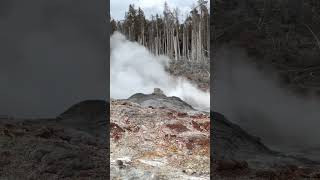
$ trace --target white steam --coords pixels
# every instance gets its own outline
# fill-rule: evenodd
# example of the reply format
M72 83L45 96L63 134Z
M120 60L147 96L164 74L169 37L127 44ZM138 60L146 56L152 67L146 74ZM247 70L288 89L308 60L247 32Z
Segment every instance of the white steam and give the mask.
M197 109L209 111L210 107L210 93L202 91L185 79L183 78L176 78L171 76L165 71L165 67L169 65L170 58L163 56L156 56L151 53L143 46L136 42L132 42L126 39L122 34L115 32L111 37L110 41L111 47L111 72L110 81L111 97L116 99L127 98L136 93L152 93L154 88L160 88L168 96L175 96L179 97Z
M239 125L251 134L260 137L264 143L271 147L281 148L305 148L308 146L315 146L320 147L320 118L320 107L319 98L314 96L304 97L300 96L289 91L280 84L271 68L267 69L259 70L256 66L252 64L247 55L242 49L224 49L216 52L215 57L215 78L214 82L215 86L214 94L213 107L215 111L222 113L230 120Z

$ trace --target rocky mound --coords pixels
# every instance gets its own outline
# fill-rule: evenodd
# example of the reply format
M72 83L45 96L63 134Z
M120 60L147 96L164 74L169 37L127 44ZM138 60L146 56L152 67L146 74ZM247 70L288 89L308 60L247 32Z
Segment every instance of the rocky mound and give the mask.
M211 117L213 121L213 140L216 140L214 144L215 147L213 153L213 157L224 160L226 159L247 160L248 158L256 156L258 154L270 154L268 155L275 154L263 144L261 143L259 138L250 135L238 126L232 123L225 118L222 114L215 112L211 112Z
M68 109L59 116L57 118L59 123L67 127L73 128L90 133L91 135L102 138L106 138L106 131L107 119L106 121L107 114L107 110L109 106L106 101L98 100L86 100L88 101L83 101L74 105Z
M211 130L211 155L212 161L211 168L212 178L217 179L233 178L242 179L303 179L316 178L320 177L319 167L319 163L306 158L298 158L300 157L286 155L279 152L272 151L261 142L260 142L259 138L252 136L236 125L227 120L222 114L215 112L211 112L212 129Z
M195 110L192 106L188 104L179 98L174 96L172 97L167 97L160 89L156 88L155 88L153 93L151 94L145 94L139 93L135 94L128 98L129 101L134 102L139 104L143 107L148 107L163 108L167 108L182 112L193 111Z

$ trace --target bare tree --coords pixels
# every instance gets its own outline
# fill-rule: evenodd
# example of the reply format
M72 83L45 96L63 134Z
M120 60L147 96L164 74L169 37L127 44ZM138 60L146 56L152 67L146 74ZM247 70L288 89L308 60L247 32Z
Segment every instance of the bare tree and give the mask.
M145 18L143 10L141 8L135 9L134 5L130 5L124 21L116 22L112 21L113 28L116 24L115 30L119 31L126 35L130 40L138 42L148 48L153 54L158 55L163 54L168 56L176 62L179 61L188 61L194 63L201 63L209 61L210 33L210 28L209 11L207 7L207 1L203 0L199 0L197 4L183 22L181 24L179 18L180 12L178 8L171 10L167 3L164 4L163 16L157 14L153 16L149 20Z

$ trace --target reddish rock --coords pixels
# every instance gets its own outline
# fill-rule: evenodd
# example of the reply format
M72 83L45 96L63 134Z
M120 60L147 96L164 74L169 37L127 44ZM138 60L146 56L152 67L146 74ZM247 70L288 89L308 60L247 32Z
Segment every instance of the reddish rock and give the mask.
M209 118L204 114L196 114L189 117L196 119Z
M171 139L178 137L176 135L166 134L165 133L165 138L170 140Z
M210 131L210 121L206 121L208 122L205 122L202 124L204 129L208 131Z
M110 123L111 137L112 138L117 141L118 140L119 140L125 131L125 130L120 127L120 126L115 123Z
M199 123L198 123L194 121L192 121L192 124L193 128L194 128L199 131L203 131L202 130L200 126Z
M168 124L165 126L176 131L180 133L183 132L190 130L185 126L179 123L175 124Z
M123 102L120 104L125 106L128 105L128 106L131 105L127 102Z
M186 117L187 115L187 113L182 112L178 112L177 115L179 117Z
M194 128L199 131L209 131L210 129L210 122L206 121L207 122L200 122L192 121L192 124L193 128Z
M201 148L209 147L210 143L210 140L207 138L191 137L193 138L189 138L187 143L186 144L187 149L191 150L198 146L203 147Z
M137 126L129 126L122 128L131 132L134 132L135 133L139 131L141 129Z
M167 114L167 118L169 118L171 120L176 119L176 115L175 117L174 112L168 112Z

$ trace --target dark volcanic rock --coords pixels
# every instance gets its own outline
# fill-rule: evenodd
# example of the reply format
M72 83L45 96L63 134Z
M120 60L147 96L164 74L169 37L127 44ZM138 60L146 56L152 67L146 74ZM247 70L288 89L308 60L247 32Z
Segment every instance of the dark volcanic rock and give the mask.
M0 179L75 179L107 179L107 148L104 144L99 144L97 139L89 134L84 132L63 126L55 122L42 120L43 121L33 121L12 123L9 127L5 121L0 121ZM25 132L18 135L16 132Z
M179 111L194 111L195 109L190 105L183 101L179 98L174 96L172 97L168 97L165 95L160 93L156 93L148 94L137 93L128 98L129 101L137 103L144 107L148 107L165 108L173 109Z
M232 123L225 118L222 114L215 112L211 112L211 119L213 122L213 139L214 143L213 153L213 157L216 157L218 159L232 159L245 160L251 156L255 156L258 154L272 154L274 153L263 144L261 143L259 138L250 135L238 126Z
M283 153L272 151L259 140L260 139L249 134L236 125L227 120L222 114L215 112L210 113L212 123L211 130L211 168L211 179L241 179L239 180L253 179L314 179L319 171L319 163L305 158L301 158L294 156L284 155Z
M106 101L98 100L86 100L88 101L83 101L73 106L60 115L57 119L60 121L57 121L65 126L73 128L90 133L91 134L98 137L105 138L106 136L107 114L108 105Z
M24 120L0 119L0 179L89 179L108 179L108 163L107 159L108 153L108 148L106 144L109 141L105 138L107 135L107 114L109 106L105 101L94 101L84 101L73 106L63 113L56 119L40 119Z

